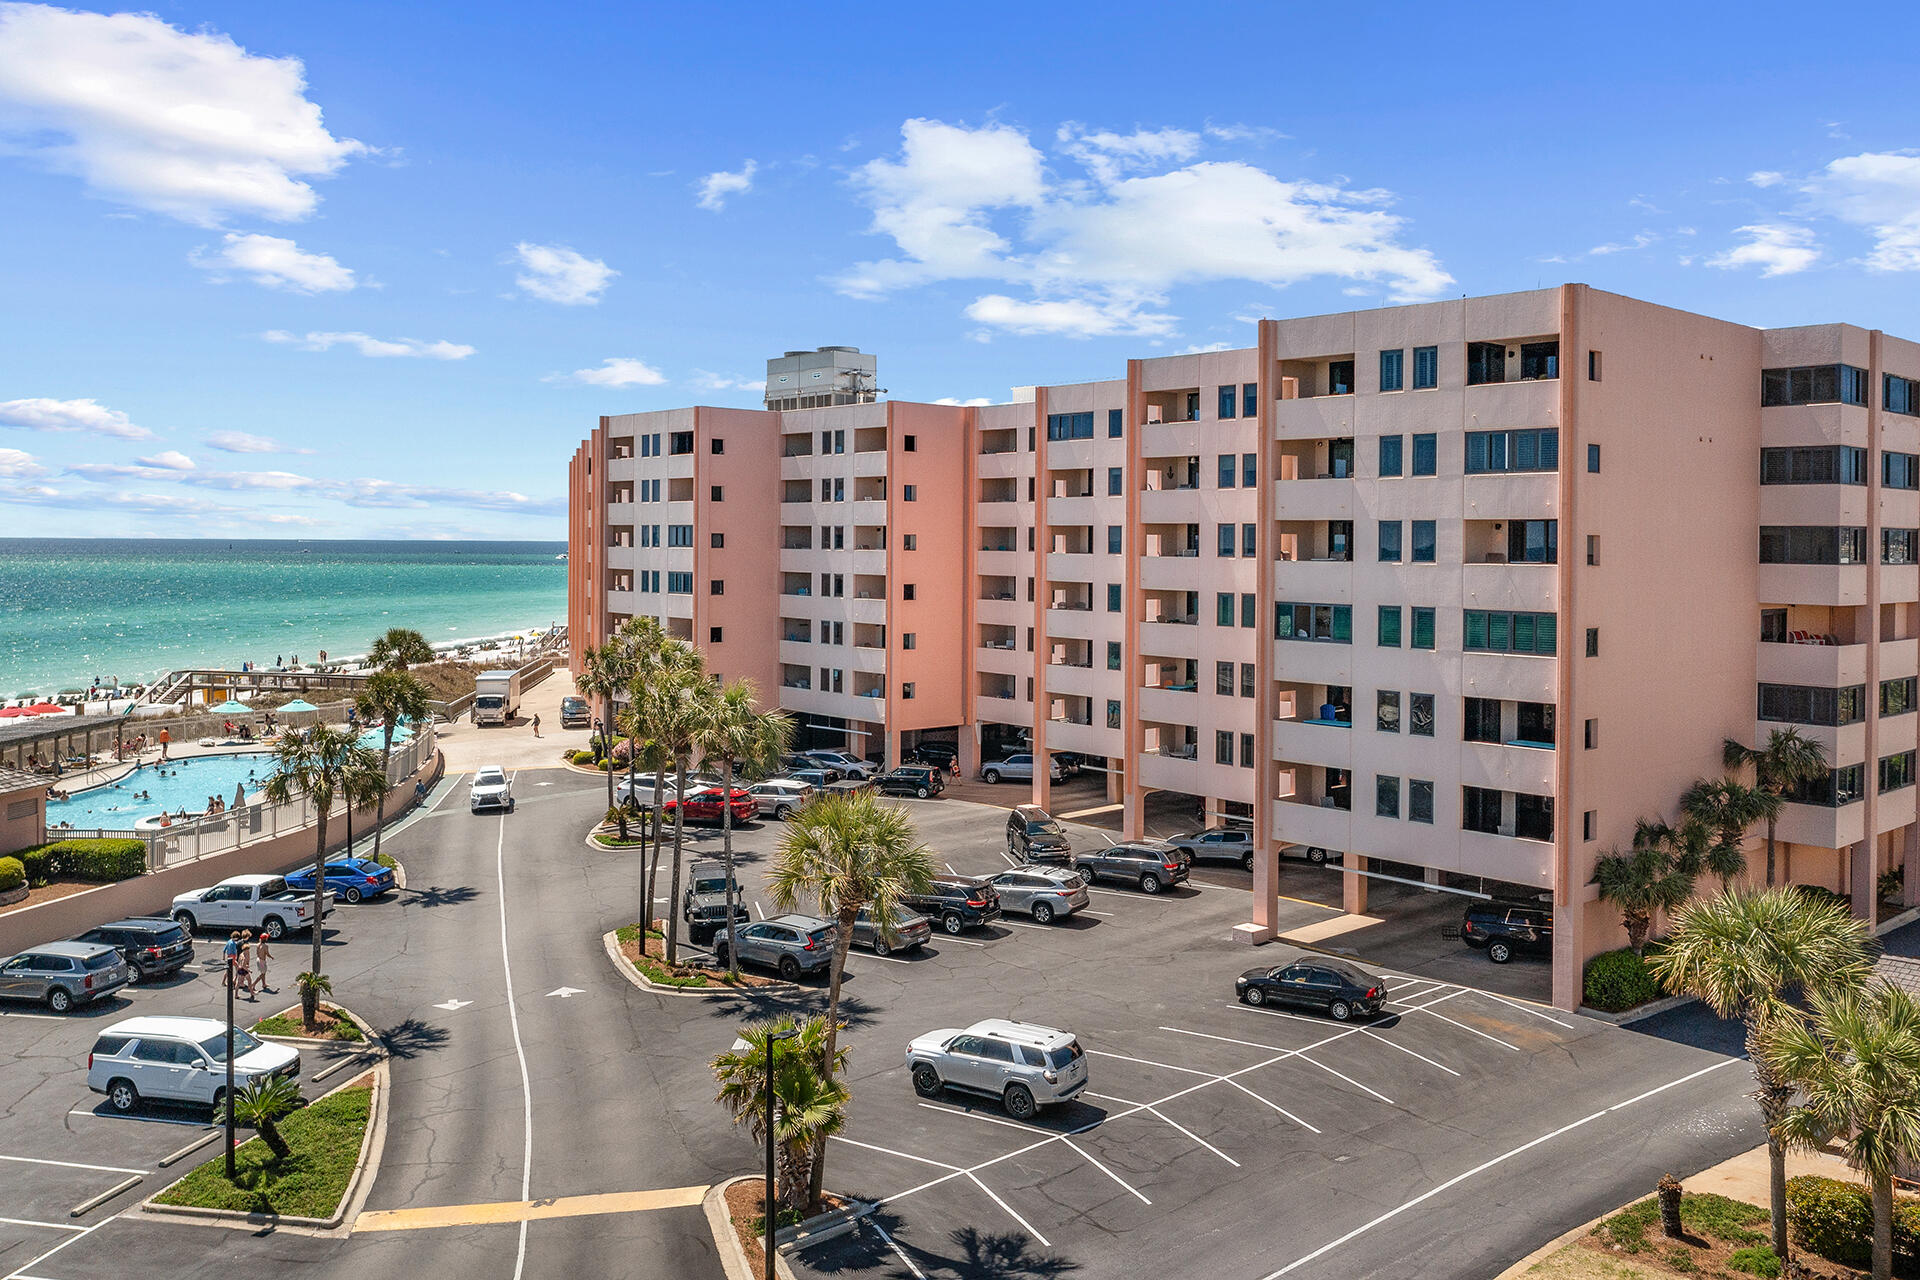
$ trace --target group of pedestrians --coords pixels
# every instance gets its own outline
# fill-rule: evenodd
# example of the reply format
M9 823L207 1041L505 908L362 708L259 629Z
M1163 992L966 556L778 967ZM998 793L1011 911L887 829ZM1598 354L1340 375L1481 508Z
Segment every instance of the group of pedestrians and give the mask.
M264 932L255 942L251 930L234 930L222 950L228 971L228 982L237 989L245 992L248 1000L254 1000L258 991L273 993L274 989L267 984L269 962L273 958Z

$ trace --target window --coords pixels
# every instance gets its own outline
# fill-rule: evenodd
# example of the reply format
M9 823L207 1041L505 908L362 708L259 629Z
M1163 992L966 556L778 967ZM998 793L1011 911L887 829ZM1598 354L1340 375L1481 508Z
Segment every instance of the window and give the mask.
M1597 748L1597 719L1589 718L1584 721L1583 728L1583 748L1589 750Z
M1408 821L1432 825L1434 819L1433 812L1434 784L1430 780L1410 780L1408 784Z
M1399 562L1402 557L1402 522L1395 520L1379 522L1379 561L1384 562Z
M1275 604L1275 639L1331 641L1337 643L1351 643L1351 607L1346 605L1306 604L1280 602Z
M725 451L724 446L724 439L715 437L710 442L711 455L723 455Z
M693 525L670 525L667 530L668 536L668 546L673 547L693 547Z
M1599 473L1601 468L1600 464L1601 458L1601 446L1597 444L1588 444L1587 449L1587 470L1591 473Z
M1123 434L1124 410L1116 408L1108 411L1107 433L1109 438L1121 438Z
M713 549L724 549L724 533L719 532L715 532L710 535L710 547Z
M1552 656L1555 652L1556 614L1549 612L1525 612L1465 610L1463 614L1463 649L1470 651L1499 652Z
M1487 834L1500 834L1502 815L1502 799L1500 791L1470 786L1462 788L1462 829Z
M1887 451L1882 453L1883 467L1883 483L1886 487L1909 490L1920 488L1920 456L1904 453Z
M1437 387L1438 359L1438 346L1426 346L1413 348L1413 389L1431 389Z
M1093 438L1093 413L1051 414L1047 416L1047 440L1054 441Z
M1379 437L1379 463L1378 472L1381 477L1397 477L1402 474L1403 460L1403 437L1399 435Z
M680 455L691 454L694 450L694 433L690 432L673 432L669 438L669 452L673 455Z
M1411 475L1416 476L1434 476L1437 472L1437 436L1431 432L1412 435L1412 456Z
M1864 717L1865 685L1853 685L1836 689L1793 685L1760 684L1758 688L1758 720L1824 726L1839 726L1858 722Z
M1854 366L1836 364L1762 370L1762 407L1826 403L1839 403L1866 406L1867 373Z
M906 534L902 536L902 549L909 552L917 550L917 534Z
M1867 481L1866 450L1858 447L1835 445L1816 447L1779 447L1762 449L1760 482L1764 485L1811 484L1838 484L1865 485Z
M1106 645L1106 669L1115 671L1120 670L1122 665L1122 647L1120 642L1109 641Z
M1858 527L1791 526L1763 526L1760 531L1760 564L1821 564L1826 565L1864 563L1866 556L1866 529Z
M901 696L903 700L912 700L915 696L915 684L912 682L903 682L901 689Z
M714 502L720 502L724 500L724 491L723 486L715 485L710 487L710 500Z
M1237 385L1218 386L1218 419L1229 420L1236 417L1238 394Z
M1463 702L1464 711L1462 736L1464 741L1484 743L1498 743L1504 741L1501 726L1501 703L1495 699L1468 697Z
M1556 471L1558 467L1557 428L1531 428L1502 431L1471 431L1466 434L1466 453L1465 470L1467 474Z
M1558 378L1558 341L1523 343L1520 348L1521 365L1520 374L1521 381Z
M1122 467L1109 467L1107 475L1109 496L1121 496L1124 491L1124 472Z
M1433 694L1415 692L1409 695L1408 731L1410 736L1434 737L1435 703Z
M1246 418L1256 418L1258 413L1258 383L1244 383L1242 389L1242 416Z
M671 594L692 594L692 574L688 572L676 572L668 571L667 576L667 592Z
M1588 380L1598 382L1602 380L1602 353L1597 350L1588 350Z
M1240 597L1240 625L1245 628L1252 629L1257 626L1257 599L1255 593L1242 593Z
M1595 838L1596 822L1596 811L1588 810L1583 813L1582 820L1582 840L1590 842Z
M1880 684L1879 701L1880 715L1884 717L1913 713L1916 705L1916 677L1885 679Z
M1432 520L1416 520L1411 522L1411 558L1413 563L1433 563L1436 558L1436 522Z
M903 601L912 601L916 599L916 584L909 583L903 585L902 594Z
M1107 611L1117 613L1122 611L1122 584L1107 584Z
M1508 525L1508 559L1510 563L1557 563L1557 520L1509 520Z
M1435 609L1427 607L1414 607L1411 611L1411 647L1415 649L1433 650L1435 646Z
M1257 527L1256 523L1243 523L1241 527L1242 557L1251 558L1256 554Z
M907 484L902 486L902 497L904 502L913 502L917 500L917 486L913 484Z
M1890 565L1915 563L1915 555L1917 531L1913 529L1882 529L1881 563Z
M1242 486L1248 488L1256 488L1258 483L1257 463L1258 457L1257 453L1248 452L1242 455Z
M1378 607L1378 644L1382 647L1400 647L1402 641L1401 620L1401 607L1396 605L1383 605Z
M1505 362L1506 352L1504 343L1475 342L1467 344L1467 365L1466 382L1468 386L1500 383L1505 380Z
M1826 807L1839 807L1859 801L1862 797L1864 782L1864 764L1854 764L1832 771L1821 777L1800 783L1787 792L1785 797L1789 802Z
M1328 395L1341 395L1352 394L1354 389L1354 360L1336 360L1328 362Z
M718 644L722 642L723 628L716 626L709 628L710 638L710 643Z
M1122 725L1122 715L1121 702L1117 700L1106 700L1106 724L1109 729L1120 729Z
M1399 391L1403 388L1404 361L1404 350L1382 350L1379 355L1379 388L1380 392Z
M1236 665L1232 662L1216 662L1216 695L1230 697L1234 695L1236 684Z
M725 585L723 580L710 580L710 595L715 596L723 595Z
M1376 728L1378 732L1400 733L1400 695L1399 691L1381 690L1376 693Z
M1585 653L1588 658L1597 657L1599 650L1599 631L1597 627L1586 628L1585 641Z
M1597 566L1599 562L1599 534L1589 534L1586 538L1586 563L1590 566Z
M1879 791L1883 793L1914 785L1916 753L1911 750L1879 759Z
M1760 641L1767 643L1785 643L1787 639L1787 609L1766 609L1761 611L1761 622Z
M901 649L909 651L917 649L917 633L907 632L902 634L901 643Z
M1217 554L1222 557L1231 558L1235 556L1236 542L1235 533L1237 528L1231 524L1219 524L1217 528Z
M1253 698L1257 696L1257 677L1255 664L1243 662L1240 666L1240 684L1239 695L1243 698Z
M1376 775L1376 816L1397 819L1400 815L1400 778L1389 775Z
M1231 731L1216 730L1216 763L1223 765L1232 765L1234 761L1234 735Z
M1222 489L1231 489L1236 486L1237 470L1237 457L1232 454L1218 455L1217 466L1217 486Z
M1216 624L1223 627L1230 627L1234 625L1235 619L1235 597L1233 593L1218 593L1216 601Z
M1891 374L1883 374L1883 408L1889 412L1920 417L1920 382Z
M1240 733L1239 738L1240 753L1239 766L1245 768L1254 768L1255 753L1254 736L1250 733Z

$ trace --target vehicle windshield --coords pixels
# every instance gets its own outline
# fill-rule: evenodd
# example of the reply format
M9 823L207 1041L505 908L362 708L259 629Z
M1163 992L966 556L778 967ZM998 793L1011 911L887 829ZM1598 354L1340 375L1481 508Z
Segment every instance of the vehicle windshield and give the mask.
M1064 1046L1045 1051L1048 1063L1054 1069L1065 1068L1082 1056L1083 1051L1076 1041Z
M1062 829L1056 821L1050 819L1041 821L1030 821L1027 828L1030 835L1047 834L1061 834Z
M504 775L501 771L483 770L475 775L474 782L475 786L502 784L505 780Z
M120 959L118 951L110 950L87 956L84 960L85 968L89 970L100 970L110 967Z
M225 1033L221 1032L201 1042L199 1046L212 1062L225 1063ZM233 1033L233 1040L236 1059L260 1047L262 1042L246 1031L236 1028Z
M502 707L504 699L496 695L487 695L476 698L476 706L483 708L492 709Z
M726 883L724 877L699 878L693 882L692 891L695 895L714 894L721 894L725 893Z

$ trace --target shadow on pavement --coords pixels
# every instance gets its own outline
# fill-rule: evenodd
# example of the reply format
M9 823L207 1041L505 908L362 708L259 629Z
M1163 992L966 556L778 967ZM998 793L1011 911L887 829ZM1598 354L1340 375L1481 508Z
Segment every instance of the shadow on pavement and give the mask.
M444 1047L450 1038L450 1031L446 1028L425 1023L416 1018L409 1018L388 1028L382 1034L392 1058L411 1059Z
M894 1249L905 1255L920 1274L1003 1280L1037 1280L1068 1275L1081 1269L1078 1263L1055 1256L1035 1253L1031 1239L1023 1232L987 1233L973 1227L960 1227L946 1234L949 1251L935 1252L900 1235L904 1226L898 1214L883 1208L871 1215L860 1229L805 1255L805 1267L810 1274L831 1275L877 1271L894 1278L911 1274Z
M472 886L432 886L420 888L410 887L402 892L410 903L426 909L441 907L465 905L479 899L480 891Z

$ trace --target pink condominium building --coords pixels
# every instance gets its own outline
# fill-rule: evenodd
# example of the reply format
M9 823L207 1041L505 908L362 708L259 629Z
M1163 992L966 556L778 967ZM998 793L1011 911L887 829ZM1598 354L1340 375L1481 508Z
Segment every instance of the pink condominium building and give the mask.
M1518 294L1260 322L1250 348L1133 360L1113 381L1035 387L1030 399L978 408L882 401L759 411L695 408L604 418L571 462L570 633L577 656L631 615L651 614L799 717L813 740L893 761L922 741L954 742L968 772L1008 751L1072 752L1099 769L1131 835L1162 792L1251 827L1256 849L1248 941L1274 936L1282 850L1339 852L1347 909L1360 911L1378 874L1506 896L1549 894L1555 906L1554 1000L1577 1004L1583 960L1625 940L1616 915L1589 886L1596 857L1629 844L1637 818L1671 818L1691 781L1719 776L1724 739L1754 743L1790 724L1825 746L1833 771L1790 796L1778 825L1777 878L1835 889L1872 920L1881 876L1901 873L1900 903L1920 903L1915 775L1920 616L1920 344L1841 324L1764 331L1569 284ZM1037 768L1032 798L1046 805L1052 784Z

